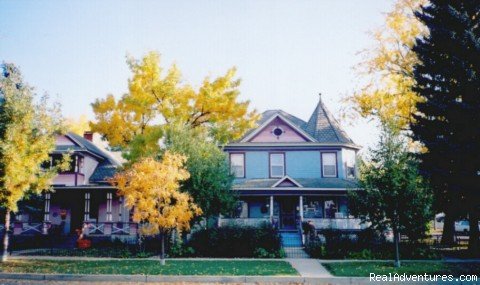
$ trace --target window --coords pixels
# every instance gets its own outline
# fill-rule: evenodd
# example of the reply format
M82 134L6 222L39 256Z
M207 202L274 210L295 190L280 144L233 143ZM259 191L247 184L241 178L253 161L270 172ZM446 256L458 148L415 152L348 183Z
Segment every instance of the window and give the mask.
M231 153L230 156L230 165L231 171L237 179L238 178L244 178L245 176L245 158L243 153Z
M345 160L345 164L346 178L350 179L354 179L355 177L355 152L353 151L347 150L344 152Z
M285 173L284 158L284 154L282 153L271 153L270 156L270 176L273 177L283 177Z
M323 218L324 216L324 210L323 212L324 204L324 199L320 197L312 196L314 197L306 196L305 195L303 204L304 210L304 218Z
M321 154L322 162L322 176L325 177L336 177L337 175L336 155L336 153L323 153Z

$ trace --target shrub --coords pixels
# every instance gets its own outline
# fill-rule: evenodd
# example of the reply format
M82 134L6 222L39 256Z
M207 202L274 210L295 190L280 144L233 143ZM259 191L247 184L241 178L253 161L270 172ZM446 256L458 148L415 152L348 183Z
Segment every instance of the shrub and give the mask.
M247 227L229 226L218 228L210 228L201 230L193 233L191 239L183 246L190 249L191 256L204 257L253 257L270 258L283 257L284 253L281 249L281 242L279 233L274 229L267 225L258 228L254 227Z
M321 258L325 257L325 248L323 244L319 239L315 239L308 242L305 246L305 251L313 258Z
M365 259L369 260L376 259L393 259L394 255L394 244L386 241L380 234L370 230L366 230L355 234L332 230L322 231L323 241L318 236L308 241L305 247L307 253L314 258L337 259ZM400 257L403 259L436 259L440 257L439 253L428 245L423 243L412 243L405 242L400 244Z

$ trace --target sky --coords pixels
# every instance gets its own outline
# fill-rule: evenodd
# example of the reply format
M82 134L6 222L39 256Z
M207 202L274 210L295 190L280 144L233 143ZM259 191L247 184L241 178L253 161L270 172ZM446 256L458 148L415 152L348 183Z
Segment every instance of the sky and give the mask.
M128 54L138 58L153 50L161 53L161 66L167 68L175 62L182 71L184 82L198 87L205 76L215 77L223 74L232 66L238 67L237 75L242 79L240 100L250 100L251 107L261 112L268 109L281 109L307 121L315 107L320 92L325 103L334 115L339 119L343 98L358 88L359 80L351 68L362 60L358 52L374 45L368 32L383 25L385 15L393 6L393 0L337 0L295 1L265 0L209 1L205 0L189 1L12 1L0 0L0 60L14 63L20 67L25 79L40 94L47 93L62 104L62 112L67 117L78 117L83 114L94 119L90 104L97 98L102 98L109 94L120 96L127 91L127 81L131 74L125 61ZM378 139L378 131L374 122L366 120L347 121L341 120L341 124L354 142L366 148L374 145Z

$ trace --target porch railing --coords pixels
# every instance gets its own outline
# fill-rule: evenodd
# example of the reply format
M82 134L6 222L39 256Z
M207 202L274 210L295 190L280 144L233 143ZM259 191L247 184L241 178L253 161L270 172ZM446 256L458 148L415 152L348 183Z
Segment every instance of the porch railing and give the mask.
M356 218L330 218L332 219L326 218L305 218L304 221L311 221L314 225L317 230L322 229L348 230L361 230L367 228L367 225L361 224L361 220Z
M265 224L270 224L270 219L268 218L221 218L219 222L219 227L231 225L242 226L252 226L256 227L261 226Z
M123 223L113 222L85 222L83 227L85 235L104 235L108 236L113 235L136 235L138 231L138 223L131 223L127 222Z
M42 234L44 229L44 223L39 223L19 222L15 222L11 225L10 229L13 230L13 234L16 235L33 235ZM2 231L6 228L2 225Z
M88 223L84 223L84 233L87 235L104 235L105 233L105 223L100 223L86 222Z

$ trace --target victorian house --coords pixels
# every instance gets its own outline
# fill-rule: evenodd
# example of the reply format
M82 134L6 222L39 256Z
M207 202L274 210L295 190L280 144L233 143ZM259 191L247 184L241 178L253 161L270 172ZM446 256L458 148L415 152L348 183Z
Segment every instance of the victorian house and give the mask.
M347 191L356 191L356 155L359 147L348 137L320 99L307 122L282 110L268 110L263 113L257 128L250 131L241 139L226 146L225 150L228 154L230 165L235 177L234 191L238 193L242 202L235 217L221 219L220 225L232 224L257 225L268 221L283 231L300 231L303 220L314 224L317 230L327 229L358 230L365 227L348 212Z
M123 204L122 197L116 196L116 189L107 182L108 178L113 176L120 163L110 153L100 146L92 142L94 135L86 132L83 137L73 133L56 136L56 149L51 155L51 161L42 167L48 167L59 162L64 154L69 154L71 158L71 165L69 170L58 174L53 183L53 191L43 195L42 215L34 215L35 211L20 211L16 217L13 227L13 235L28 234L45 234L74 235L82 233L89 235L136 237L137 233L137 225L131 222L130 212Z

